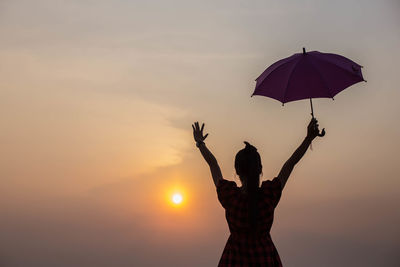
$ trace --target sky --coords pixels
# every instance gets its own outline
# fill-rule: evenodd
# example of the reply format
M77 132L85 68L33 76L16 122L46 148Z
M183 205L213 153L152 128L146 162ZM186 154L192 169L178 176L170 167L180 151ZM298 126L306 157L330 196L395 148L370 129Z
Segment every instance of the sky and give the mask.
M326 137L317 140L293 171L277 208L271 234L285 267L328 266L399 266L400 230L400 189L399 138L400 92L398 84L400 53L400 4L397 0L245 1L185 1L179 0L115 1L1 0L0 8L0 266L84 266L216 266L222 253L229 231L207 166L194 144L191 125L194 121L206 122L205 131L209 133L206 143L218 159L224 178L240 183L233 166L235 153L248 141L258 148L263 162L263 180L272 179L305 136L310 114L309 101L298 101L282 105L278 101L260 96L251 97L258 76L275 61L306 49L341 54L362 65L365 82L355 84L331 99L314 99L314 111L321 127L326 127ZM183 205L172 205L170 195L177 190L183 194Z

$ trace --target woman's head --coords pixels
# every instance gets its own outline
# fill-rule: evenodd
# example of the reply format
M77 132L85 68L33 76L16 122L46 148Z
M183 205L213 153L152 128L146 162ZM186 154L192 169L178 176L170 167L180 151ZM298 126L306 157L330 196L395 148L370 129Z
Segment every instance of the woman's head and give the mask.
M249 142L244 142L246 147L238 152L235 158L235 167L236 171L239 176L242 183L245 187L249 198L248 205L249 212L248 214L248 218L251 229L255 229L254 226L256 225L258 213L257 208L257 190L259 186L260 176L262 169L261 159L259 154L256 148L248 143Z
M242 183L246 183L248 185L253 185L259 187L259 177L262 171L261 158L256 148L247 142L244 142L246 146L236 154L235 161L235 166L236 172L239 176Z

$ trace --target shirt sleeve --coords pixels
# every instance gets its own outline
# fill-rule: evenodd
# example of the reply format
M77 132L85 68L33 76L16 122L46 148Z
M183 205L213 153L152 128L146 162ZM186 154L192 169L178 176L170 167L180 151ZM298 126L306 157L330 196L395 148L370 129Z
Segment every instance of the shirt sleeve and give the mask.
M236 183L234 182L223 179L221 180L220 180L217 187L217 191L218 199L222 206L226 209L230 206L234 197L237 187Z
M261 187L261 191L263 192L264 200L272 204L273 207L276 207L279 202L281 196L282 190L282 188L280 180L277 177L272 180L263 181Z

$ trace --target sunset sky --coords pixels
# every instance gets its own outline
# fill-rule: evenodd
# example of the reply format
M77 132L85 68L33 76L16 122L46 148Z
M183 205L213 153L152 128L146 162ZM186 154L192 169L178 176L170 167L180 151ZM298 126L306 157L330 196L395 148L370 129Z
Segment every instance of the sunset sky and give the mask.
M224 248L229 232L208 168L194 144L191 125L195 121L205 122L206 142L217 158L225 178L240 183L233 166L235 153L248 141L259 149L263 164L263 180L272 179L305 136L310 116L309 101L298 101L282 105L278 101L260 96L250 97L255 85L255 78L276 61L305 49L341 54L362 65L365 82L359 83L338 94L334 99L314 99L314 111L321 127L326 127L326 137L313 141L313 150L308 152L292 173L276 211L271 234L285 267L400 266L400 160L400 85L400 4L399 0L365 1L354 0L264 1L209 0L197 1L169 0L115 1L1 0L0 8L0 266L81 267L170 266L216 266ZM184 199L180 205L173 204L171 196L179 191Z

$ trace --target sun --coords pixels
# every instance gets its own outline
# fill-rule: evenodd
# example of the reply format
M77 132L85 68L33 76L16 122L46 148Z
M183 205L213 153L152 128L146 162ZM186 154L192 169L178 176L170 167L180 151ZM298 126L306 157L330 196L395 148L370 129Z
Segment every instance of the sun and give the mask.
M182 194L178 193L176 193L172 195L172 201L174 204L178 204L177 205L182 203L183 199Z
M175 184L175 185L168 186L165 190L164 200L168 205L168 206L173 208L175 210L181 210L188 205L188 200L190 199L190 195L185 187L179 184Z

